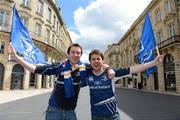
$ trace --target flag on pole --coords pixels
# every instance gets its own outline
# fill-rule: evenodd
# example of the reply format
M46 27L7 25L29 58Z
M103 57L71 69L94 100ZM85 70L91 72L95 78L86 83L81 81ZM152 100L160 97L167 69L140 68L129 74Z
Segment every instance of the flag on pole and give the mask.
M156 42L155 38L154 33L150 19L150 18L149 14L147 14L145 19L144 26L142 32L142 34L140 42L139 50L138 59L140 64L146 63L151 61L154 60L154 56L153 52L155 48L156 44ZM148 78L152 72L156 69L156 66L154 66L152 67L147 69L146 72L146 77Z
M15 50L19 53L23 55L25 61L26 61L33 64L44 64L46 63L45 56L34 44L27 29L22 22L19 15L17 10L14 4L13 11L12 25L11 32L11 38L10 40L11 44Z

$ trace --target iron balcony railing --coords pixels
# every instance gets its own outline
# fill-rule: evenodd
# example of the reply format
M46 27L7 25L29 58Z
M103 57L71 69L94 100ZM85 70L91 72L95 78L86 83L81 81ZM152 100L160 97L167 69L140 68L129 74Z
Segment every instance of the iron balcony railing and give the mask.
M174 36L173 36L159 43L157 44L159 45L157 45L159 49L160 49L169 45L171 45L175 43L180 43L180 35L176 35Z
M176 35L171 37L170 37L167 39L157 44L158 48L161 49L165 47L167 47L176 43L180 43L180 35ZM134 59L137 64L138 61L138 54L134 56Z

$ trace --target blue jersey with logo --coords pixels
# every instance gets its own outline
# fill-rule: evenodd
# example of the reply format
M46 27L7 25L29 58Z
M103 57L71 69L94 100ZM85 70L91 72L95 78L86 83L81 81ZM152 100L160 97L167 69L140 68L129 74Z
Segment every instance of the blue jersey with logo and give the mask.
M80 71L79 69L73 70L71 71L71 75L73 80L72 82L75 95L71 97L65 97L64 77L65 63L66 62L61 62L63 63L55 63L48 65L37 66L35 70L35 73L37 73L45 75L55 75L57 76L57 80L55 82L53 92L51 94L49 101L49 105L55 107L60 108L64 110L74 110L76 108L78 95L79 95L80 87L83 86L87 85L86 81L80 81ZM86 65L86 70L89 69L91 70L91 68L87 63Z
M90 96L91 110L91 114L94 116L110 116L116 113L117 111L117 105L115 97L114 90L112 83L112 80L108 79L108 76L106 71L105 71L99 75L96 75L91 72L88 75L87 79L87 83L89 87L90 91ZM115 73L115 76L118 77L130 74L130 72L129 68L125 69L124 69L116 68L118 69L114 69Z

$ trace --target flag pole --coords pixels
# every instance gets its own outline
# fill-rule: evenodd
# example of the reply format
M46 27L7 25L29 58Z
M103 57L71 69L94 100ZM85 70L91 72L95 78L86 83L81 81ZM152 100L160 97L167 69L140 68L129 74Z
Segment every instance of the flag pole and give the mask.
M12 60L11 59L11 55L9 53L8 55L8 61ZM7 59L7 58L6 57L6 59Z
M11 54L9 52L8 57L8 61L12 60L11 59ZM12 47L11 41L9 45L11 46L9 47Z
M160 56L159 50L157 45L156 47L158 57L159 56Z
M158 47L158 45L156 43L156 49L158 57L160 55ZM157 38L155 33L155 29L153 29L153 31L156 42L157 42ZM149 20L151 21L151 19ZM152 27L153 28L153 24ZM149 15L149 12L148 13ZM151 22L151 23L152 23L153 22ZM155 28L156 28L156 27L155 26Z
M157 43L156 45L156 49L158 57L160 55ZM155 32L154 30L154 34L156 42L157 42L157 35L156 37Z

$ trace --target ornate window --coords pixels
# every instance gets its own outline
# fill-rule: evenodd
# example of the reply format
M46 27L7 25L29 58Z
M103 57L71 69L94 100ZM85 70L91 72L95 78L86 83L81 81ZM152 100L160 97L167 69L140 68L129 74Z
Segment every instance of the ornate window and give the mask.
M29 7L29 2L31 1L27 0L23 0L22 3L24 6Z
M174 26L173 24L169 24L168 27L169 37L173 37L175 35L175 31Z
M37 12L39 15L43 15L43 6L44 6L42 1L40 0L38 2L37 8Z
M45 41L47 44L50 39L50 30L48 29L46 29L46 35L45 40L47 41Z
M40 36L41 34L41 25L38 23L36 23L35 34L36 36Z
M54 14L54 18L53 25L55 29L56 20L56 16Z
M0 11L0 30L2 30L7 31L8 29L9 15L9 13L5 11L1 10Z
M172 4L170 0L168 0L165 5L166 11L168 13L172 12L172 5L170 4Z
M159 32L158 30L157 37L157 41L155 42L160 43L163 41L163 33L161 29Z
M48 19L51 23L51 15L52 13L50 8L48 8L48 12L47 21Z
M158 23L161 19L161 13L159 9L156 11L156 19Z
M28 27L28 25L29 19L25 17L21 16L21 19L23 23L26 27L27 29Z

